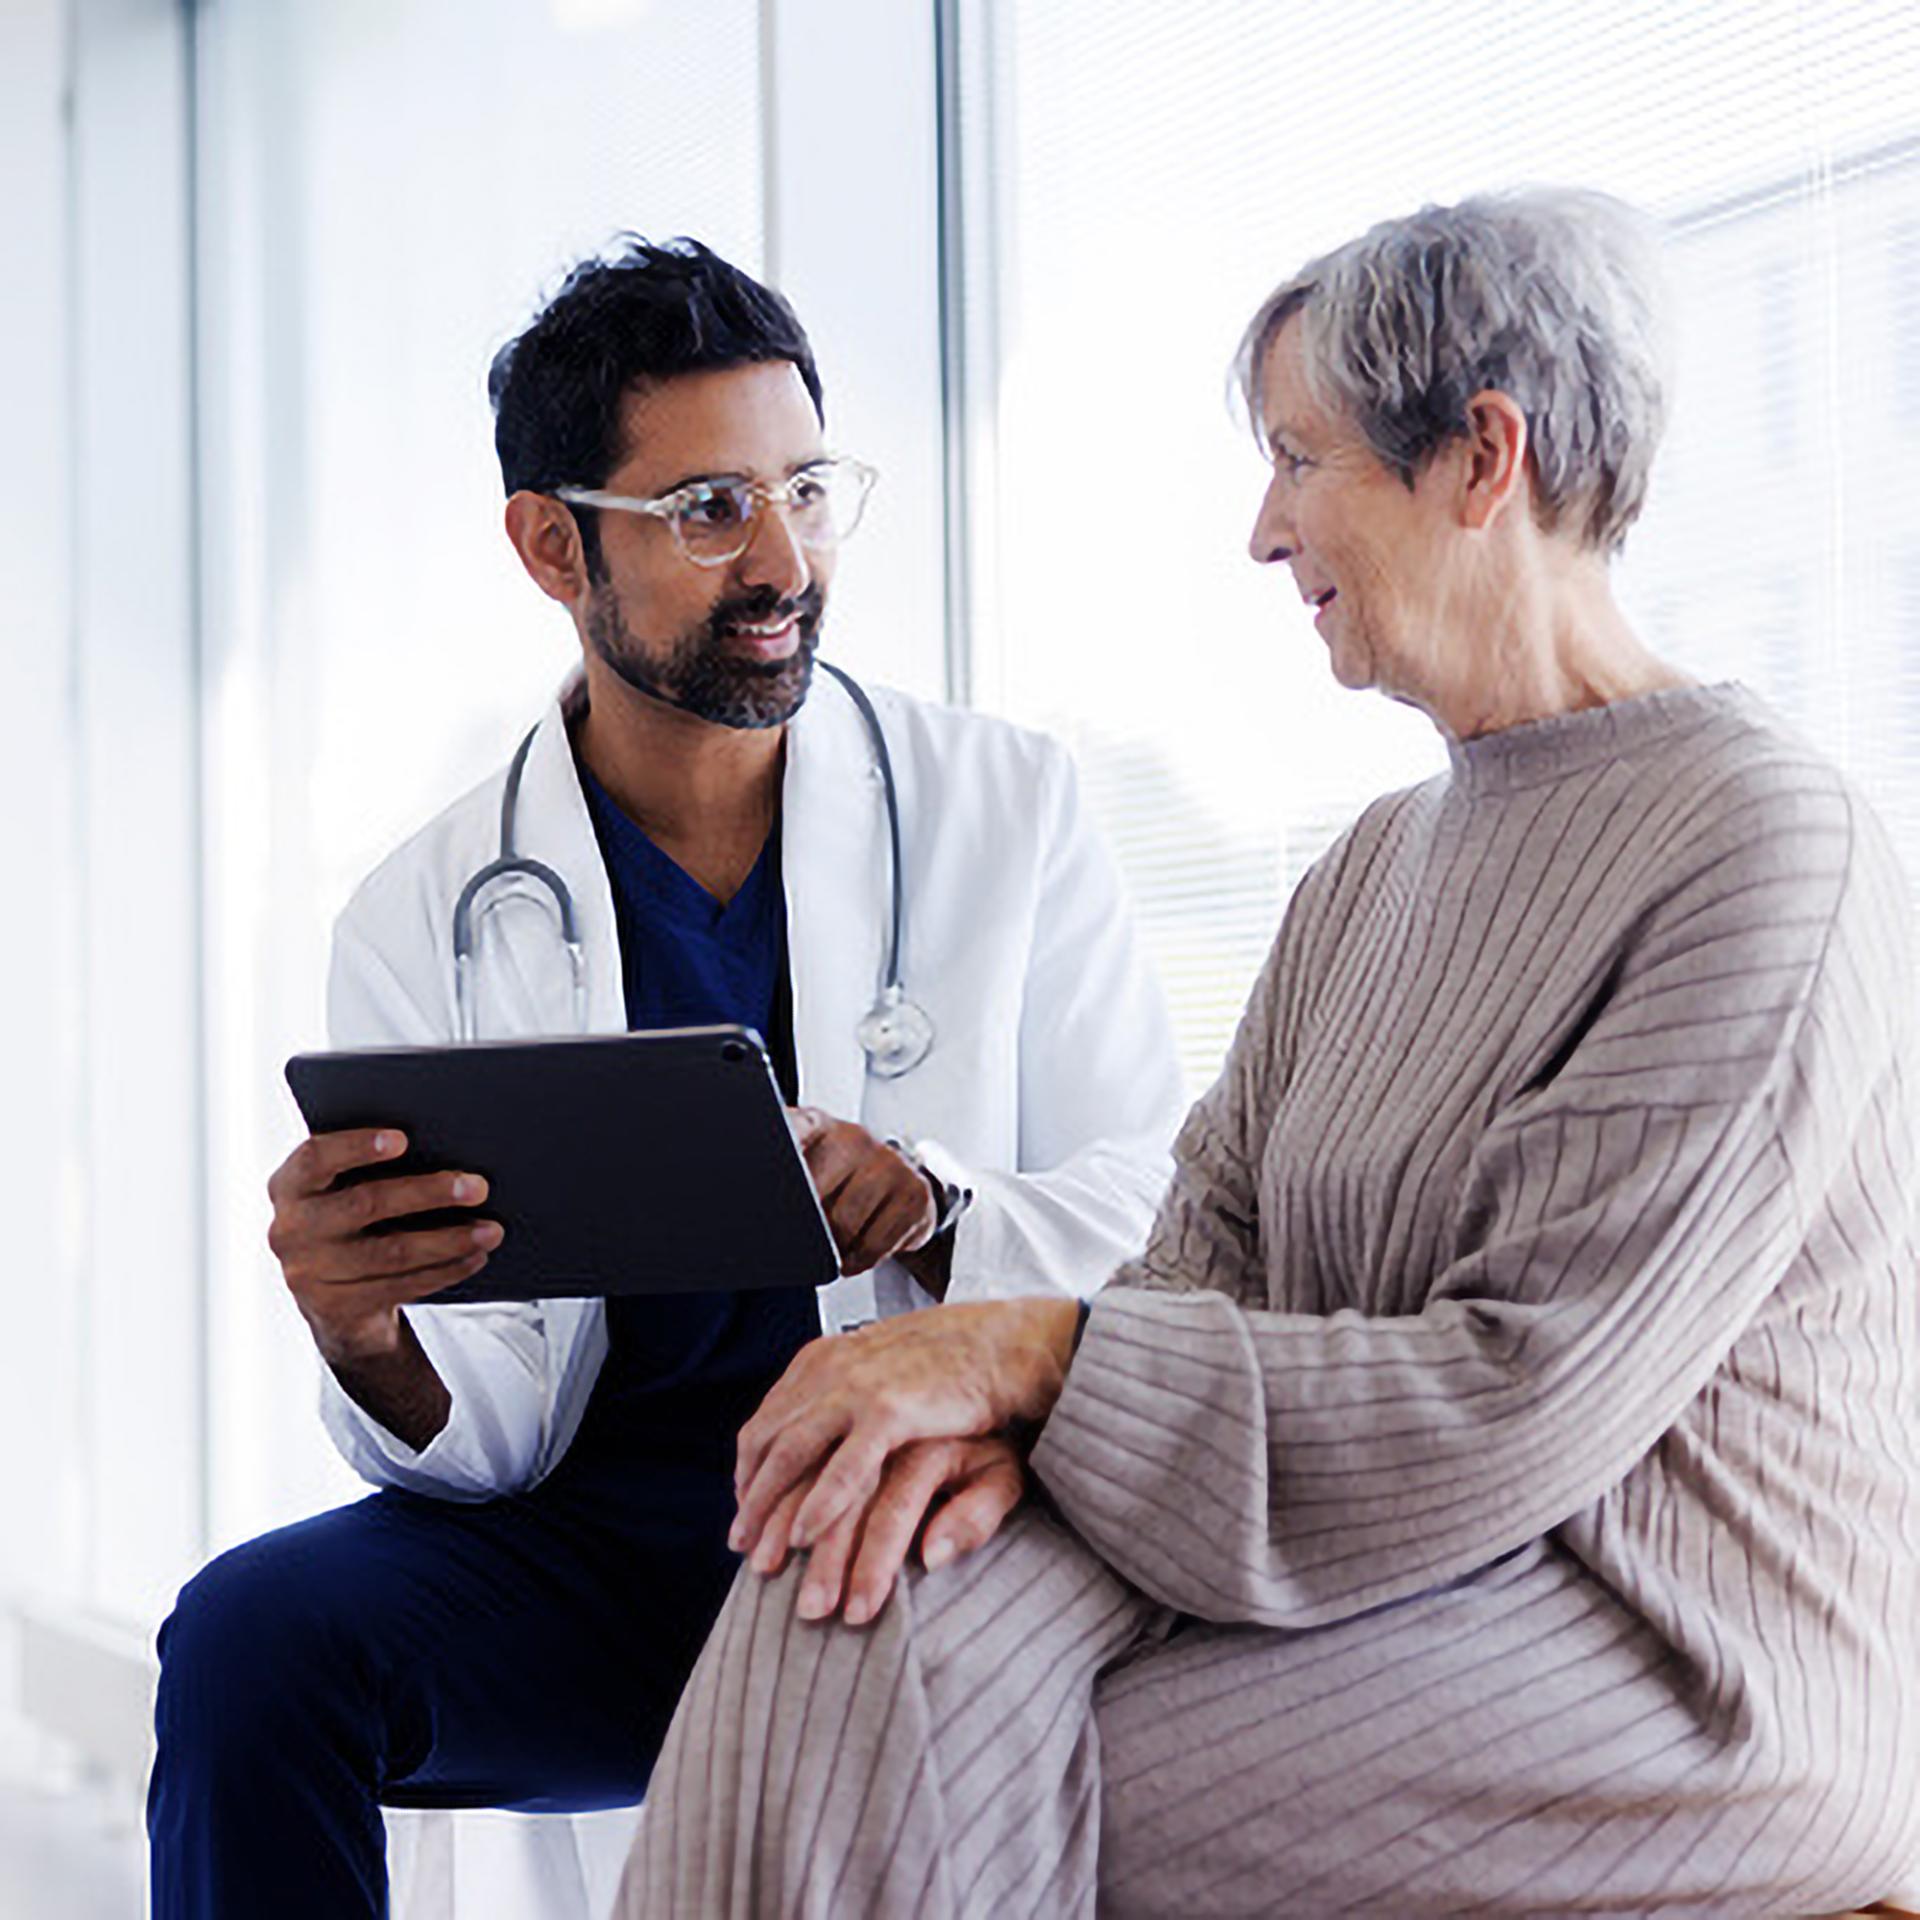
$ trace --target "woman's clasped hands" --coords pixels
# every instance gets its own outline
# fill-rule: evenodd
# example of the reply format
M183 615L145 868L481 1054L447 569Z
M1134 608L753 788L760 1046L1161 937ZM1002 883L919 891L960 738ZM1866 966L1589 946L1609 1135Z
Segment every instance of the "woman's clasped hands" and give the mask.
M762 1575L778 1574L796 1549L809 1555L796 1609L804 1620L840 1615L859 1626L878 1615L918 1538L922 1564L931 1571L986 1543L1025 1495L1025 1435L1046 1418L1061 1390L1073 1349L1079 1306L1068 1298L945 1305L815 1341L801 1351L738 1436L736 1474L737 1517L729 1542Z

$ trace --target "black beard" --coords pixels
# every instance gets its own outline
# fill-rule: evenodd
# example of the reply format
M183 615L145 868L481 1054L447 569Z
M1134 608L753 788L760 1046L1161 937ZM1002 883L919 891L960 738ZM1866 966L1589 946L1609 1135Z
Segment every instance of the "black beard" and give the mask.
M587 636L597 654L623 681L644 695L713 724L749 731L781 726L799 710L809 691L825 598L817 581L789 600L767 587L718 603L700 624L669 643L664 660L650 660L622 615L613 593L604 586L594 590L587 614ZM797 643L792 654L779 661L761 661L742 657L728 645L729 635L742 625L769 625L790 616L797 622Z

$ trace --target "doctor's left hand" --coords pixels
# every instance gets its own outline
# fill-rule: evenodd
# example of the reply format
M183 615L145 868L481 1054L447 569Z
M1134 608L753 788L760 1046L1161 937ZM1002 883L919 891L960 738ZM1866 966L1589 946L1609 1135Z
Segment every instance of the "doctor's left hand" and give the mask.
M926 1176L899 1153L855 1122L840 1120L812 1107L791 1108L790 1120L838 1250L845 1275L864 1273L891 1256L917 1251L928 1243L938 1218L933 1190Z

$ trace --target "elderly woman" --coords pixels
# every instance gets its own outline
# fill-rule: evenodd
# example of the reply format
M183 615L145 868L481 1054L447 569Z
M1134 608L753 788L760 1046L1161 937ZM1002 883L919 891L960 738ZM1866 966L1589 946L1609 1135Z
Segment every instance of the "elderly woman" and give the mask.
M1035 1300L916 1315L805 1350L741 1437L739 1543L752 1553L673 1726L624 1898L645 1915L1155 1915L1819 1913L1877 1897L1920 1853L1920 1296L1904 886L1877 827L1842 779L1736 687L1694 685L1639 644L1611 598L1607 564L1640 509L1663 412L1648 284L1632 218L1599 197L1531 194L1429 210L1379 227L1289 279L1249 327L1242 376L1272 471L1251 544L1312 605L1337 678L1420 706L1446 737L1450 771L1375 804L1300 885L1217 1083L1192 1111L1152 1241L1090 1309ZM920 1568L894 1576L929 1503Z

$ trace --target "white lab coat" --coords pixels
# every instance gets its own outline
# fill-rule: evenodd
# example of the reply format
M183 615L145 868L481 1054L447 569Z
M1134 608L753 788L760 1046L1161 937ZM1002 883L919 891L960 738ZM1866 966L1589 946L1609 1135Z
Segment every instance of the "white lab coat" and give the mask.
M1146 1237L1184 1101L1166 1008L1139 949L1109 854L1082 811L1071 761L1059 744L995 719L872 690L895 770L901 812L906 903L902 977L938 1033L929 1059L897 1081L869 1076L855 1030L883 979L890 891L884 794L868 734L846 691L823 673L788 733L781 820L800 1098L881 1135L911 1139L976 1195L956 1232L949 1300L1092 1292ZM564 1300L531 1305L427 1307L408 1316L453 1399L450 1421L424 1451L409 1448L366 1416L323 1369L322 1417L345 1457L370 1482L471 1501L535 1484L557 1464L577 1427L607 1347L602 1303ZM328 1009L335 1046L444 1043L457 1032L450 940L453 905L468 876L498 855L504 768L398 849L357 891L337 925ZM583 692L577 675L540 722L524 771L515 850L554 867L572 891L587 962L589 1026L617 1033L627 1024L611 891L575 771L564 712ZM599 1815L600 1866L558 1858L555 1818L533 1820L522 1872L461 1873L442 1833L412 1834L395 1896L411 1920L457 1914L537 1920L596 1920L609 1830ZM487 1038L572 1030L564 969L546 900L530 891L491 915L481 972L480 1030ZM822 1291L826 1330L930 1302L900 1267L890 1264Z

